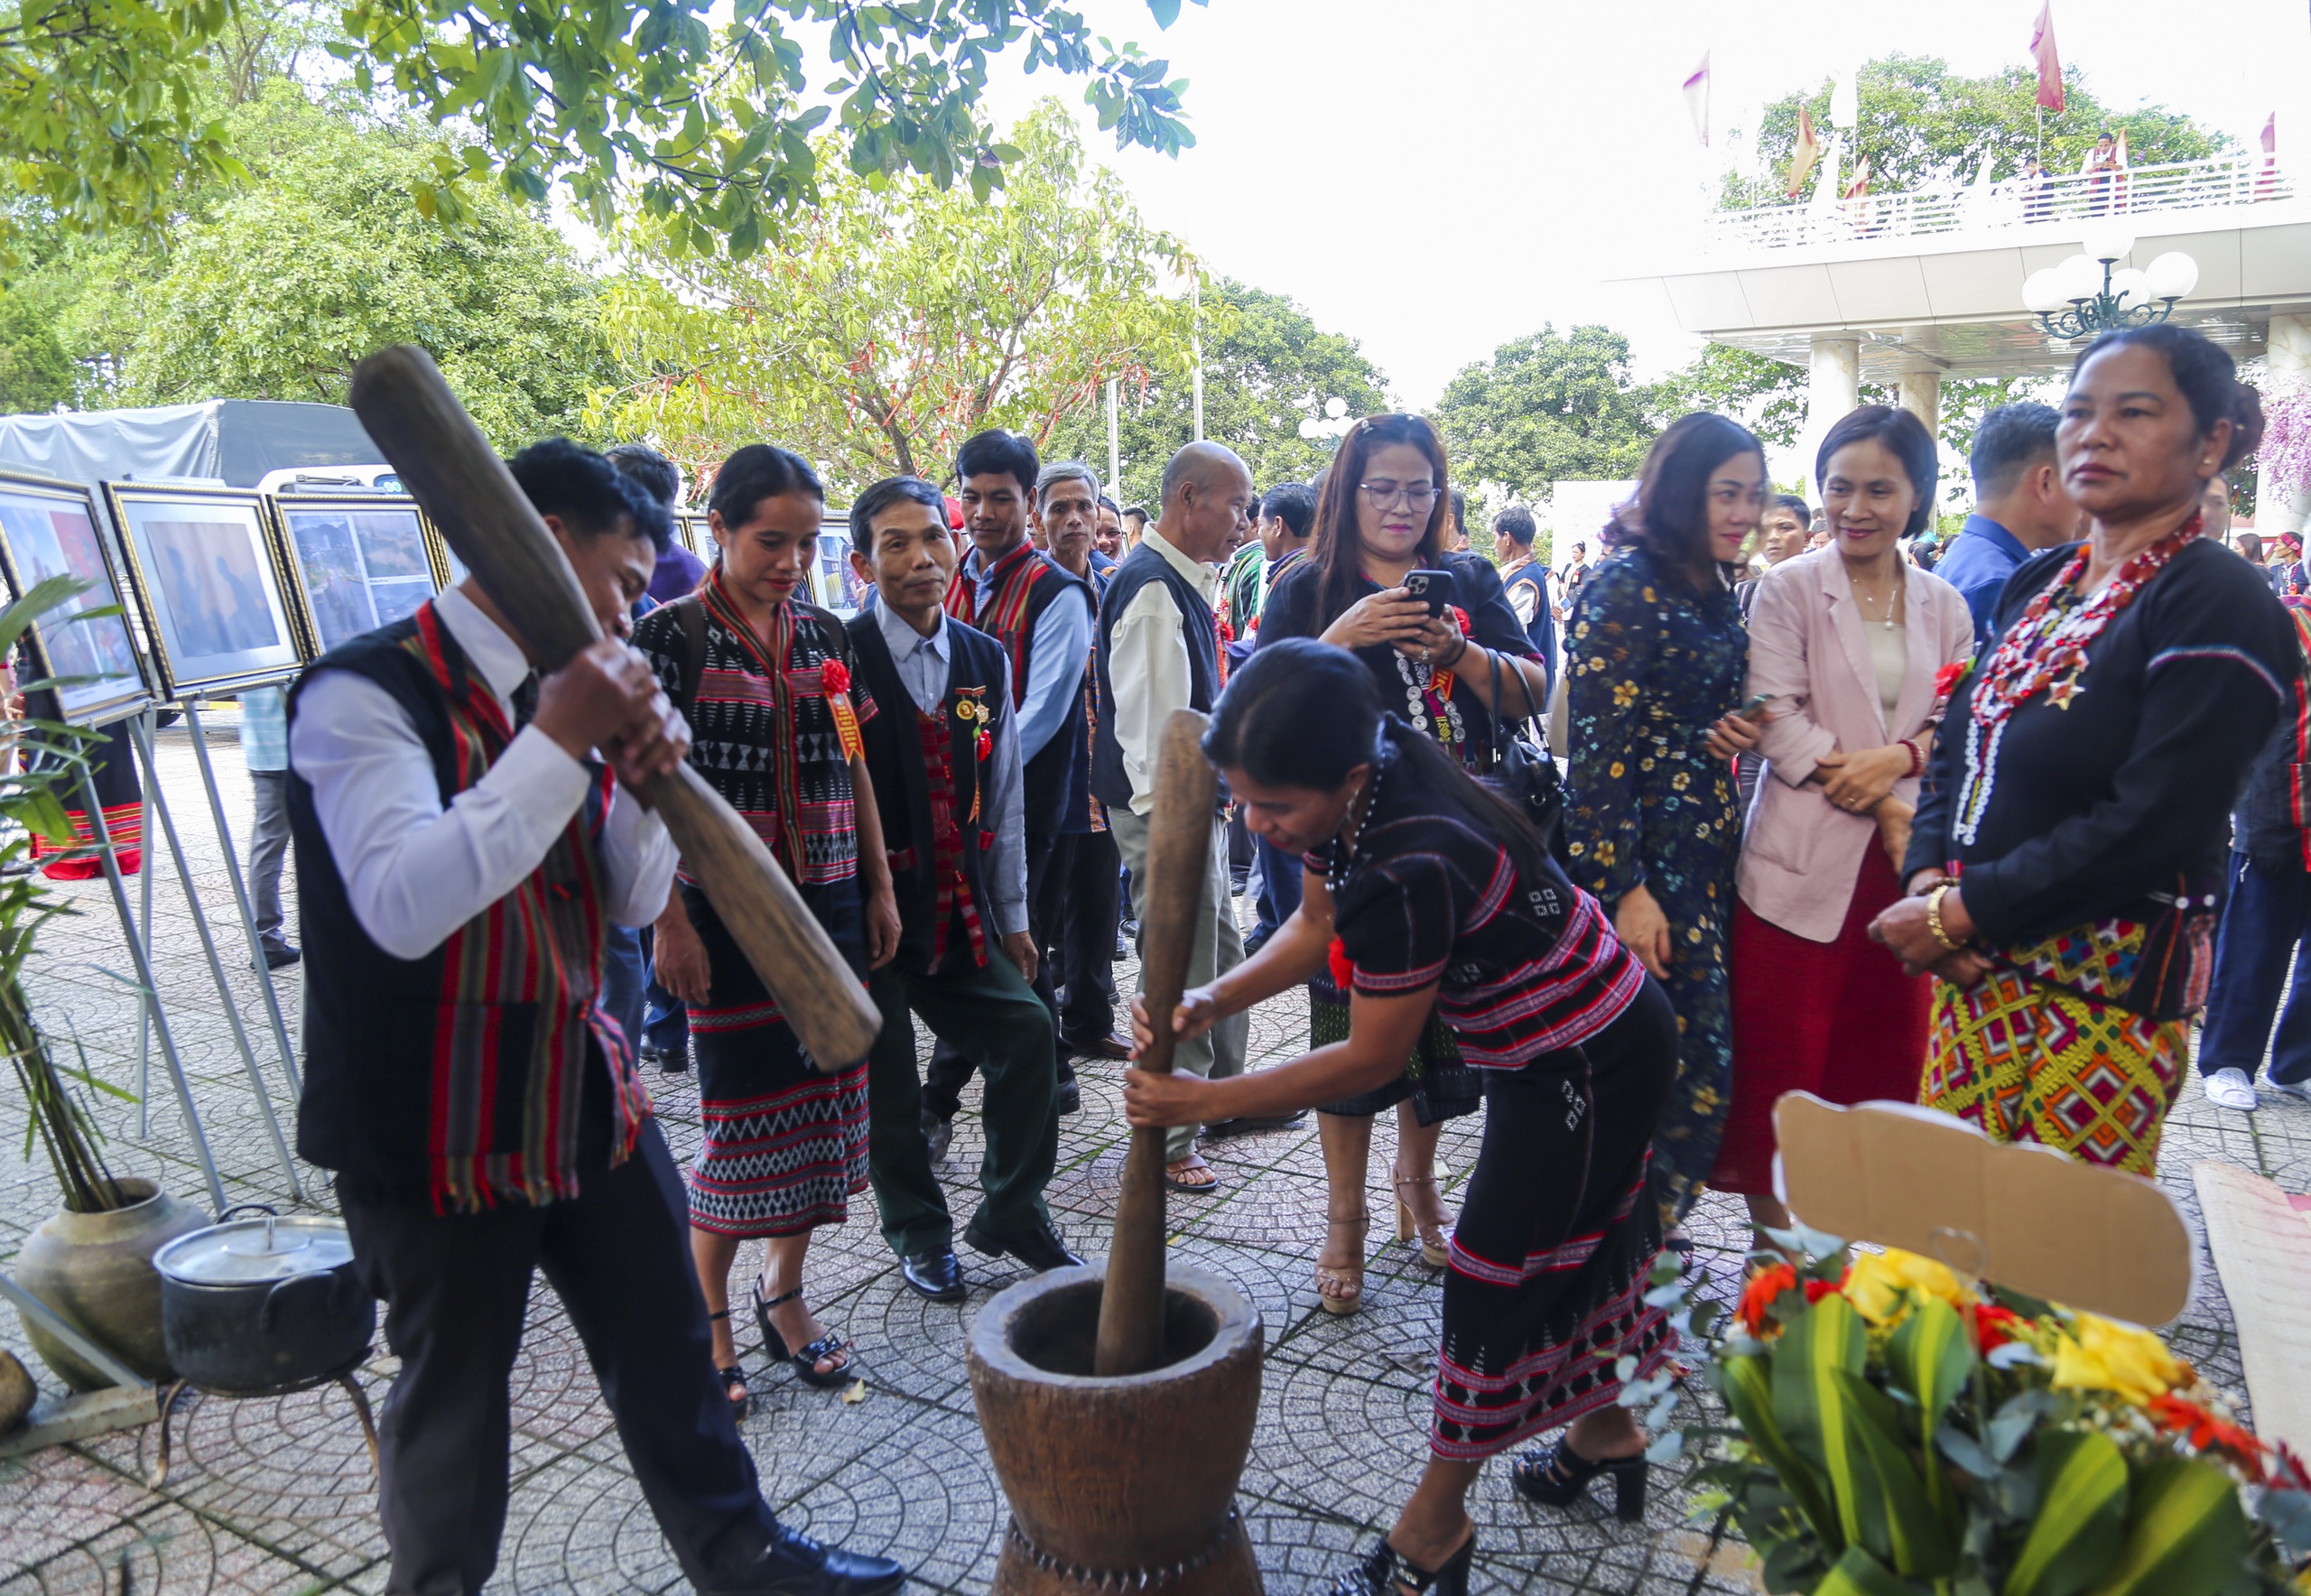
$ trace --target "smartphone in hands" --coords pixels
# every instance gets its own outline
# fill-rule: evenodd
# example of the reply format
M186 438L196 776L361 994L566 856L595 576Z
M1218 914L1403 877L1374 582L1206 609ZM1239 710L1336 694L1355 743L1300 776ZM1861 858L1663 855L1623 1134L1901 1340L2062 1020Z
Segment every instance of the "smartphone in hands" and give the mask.
M1405 577L1402 585L1408 595L1422 600L1431 618L1441 618L1447 604L1454 595L1455 580L1452 571L1441 570L1414 570Z

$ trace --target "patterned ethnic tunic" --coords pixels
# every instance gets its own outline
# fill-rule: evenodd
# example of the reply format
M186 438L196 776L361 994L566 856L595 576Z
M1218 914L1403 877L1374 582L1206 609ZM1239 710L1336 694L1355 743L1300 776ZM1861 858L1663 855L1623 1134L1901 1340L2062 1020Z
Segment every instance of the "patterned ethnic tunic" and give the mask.
M872 719L877 706L858 682L848 636L832 615L791 599L775 613L767 642L755 634L730 599L718 568L695 597L654 610L636 626L634 640L694 728L691 766L756 829L863 981L867 959L853 787L822 673L834 663L858 720ZM687 1010L698 1061L704 1142L690 1173L692 1224L730 1237L790 1235L847 1219L848 1197L867 1188L867 1065L834 1076L819 1073L702 892L685 870L679 881L684 908L705 945L711 970L709 1003ZM695 687L685 682L690 653L681 608L701 605L706 624L702 665Z
M1449 1025L1462 1060L1487 1078L1482 1146L1451 1243L1430 1445L1440 1458L1480 1460L1617 1399L1619 1359L1633 1358L1639 1378L1659 1368L1676 1342L1662 1310L1643 1302L1662 1229L1648 1188L1650 1137L1676 1071L1675 1019L1662 993L1615 936L1599 904L1546 862L1531 874L1401 749L1426 735L1390 722L1390 744L1353 858L1342 862L1338 840L1305 861L1333 882L1335 922L1356 992L1378 998L1435 989L1434 1017Z

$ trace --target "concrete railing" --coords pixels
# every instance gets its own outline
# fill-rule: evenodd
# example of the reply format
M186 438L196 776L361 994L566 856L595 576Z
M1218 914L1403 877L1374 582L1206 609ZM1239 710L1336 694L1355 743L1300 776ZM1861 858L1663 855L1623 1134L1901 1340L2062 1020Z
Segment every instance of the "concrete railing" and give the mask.
M2254 151L2190 162L2139 166L2114 173L2066 173L2034 181L2012 178L1981 188L1945 185L1907 192L1866 195L1821 208L1800 202L1712 213L1703 221L1702 250L1712 255L1997 230L2064 227L2073 231L2085 219L2110 214L2162 213L2245 206L2297 198L2302 187L2279 159Z

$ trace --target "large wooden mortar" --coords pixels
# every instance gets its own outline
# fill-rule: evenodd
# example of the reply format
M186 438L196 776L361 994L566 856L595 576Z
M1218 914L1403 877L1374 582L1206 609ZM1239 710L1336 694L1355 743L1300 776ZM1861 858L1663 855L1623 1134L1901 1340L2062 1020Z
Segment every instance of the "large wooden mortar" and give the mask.
M1262 1580L1233 1499L1255 1429L1265 1328L1253 1304L1230 1284L1204 1271L1173 1267L1166 1277L1161 1364L1143 1373L1101 1378L1092 1373L1102 1286L1101 1267L1088 1266L1053 1271L1016 1285L995 1296L972 1323L967 1356L978 1416L1012 1515L992 1586L998 1596L1087 1596L1134 1590L1175 1596L1258 1596Z

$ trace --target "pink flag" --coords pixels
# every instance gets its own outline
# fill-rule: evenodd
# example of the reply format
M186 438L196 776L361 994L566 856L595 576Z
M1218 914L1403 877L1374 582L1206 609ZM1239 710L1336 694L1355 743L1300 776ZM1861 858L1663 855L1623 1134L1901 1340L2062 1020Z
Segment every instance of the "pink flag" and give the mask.
M2030 43L2030 51L2037 68L2038 83L2036 99L2038 106L2058 113L2064 110L2065 102L2062 70L2057 51L2051 14L2051 0L2046 0L2034 25Z
M1684 81L1683 89L1699 141L1704 146L1709 145L1709 101L1711 70L1709 52L1705 51L1694 71Z

